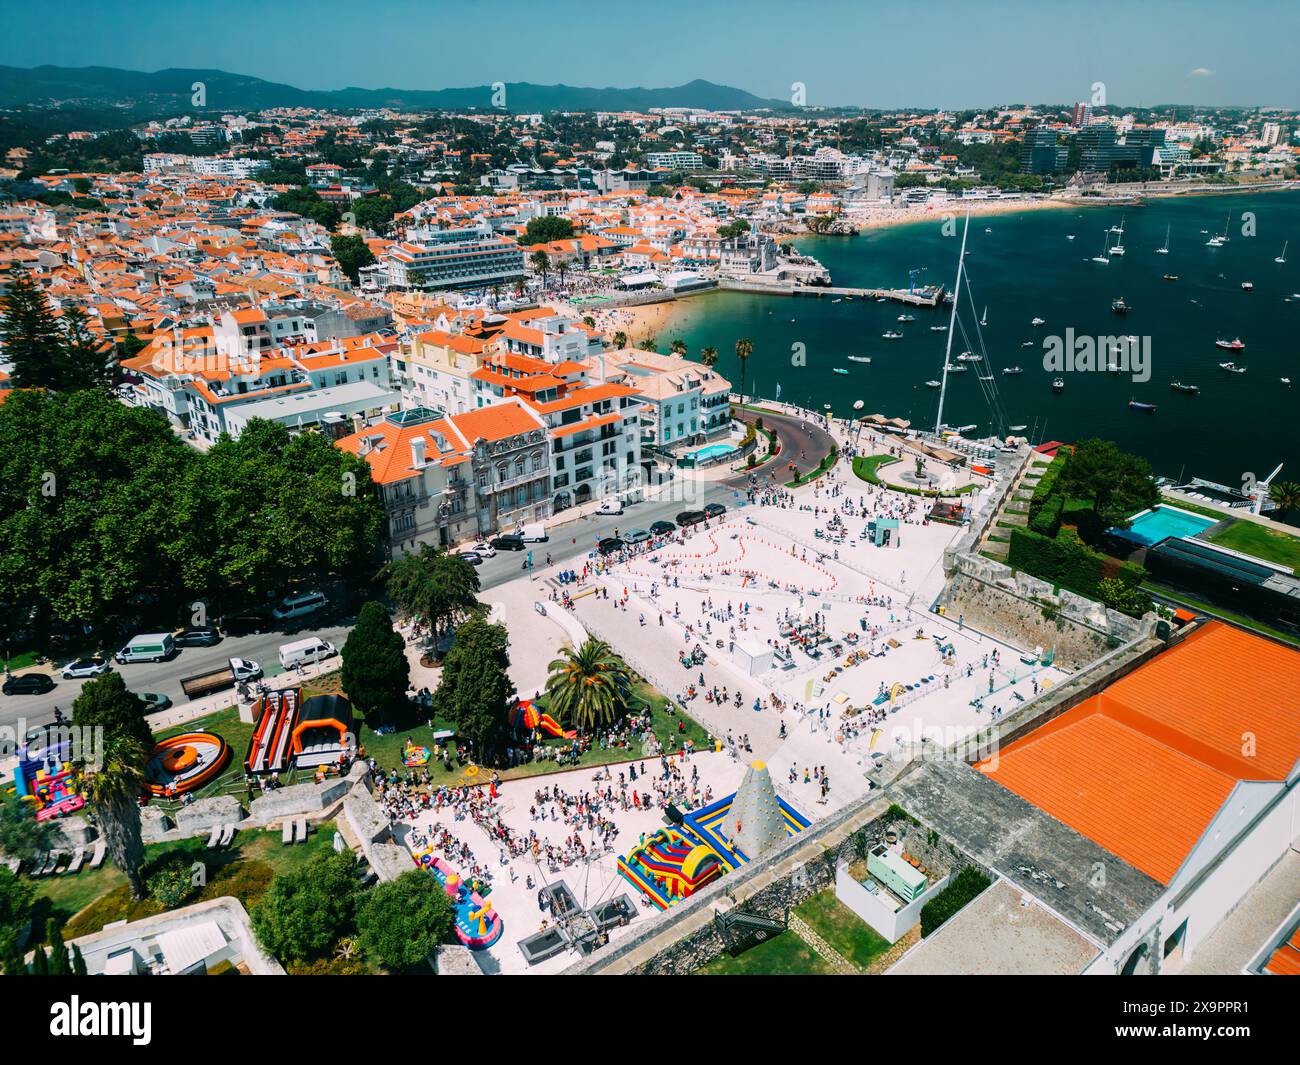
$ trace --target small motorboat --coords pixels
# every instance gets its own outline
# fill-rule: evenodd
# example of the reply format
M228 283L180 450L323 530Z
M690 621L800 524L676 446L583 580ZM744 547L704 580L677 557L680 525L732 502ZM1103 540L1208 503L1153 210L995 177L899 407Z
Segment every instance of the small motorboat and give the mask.
M1248 371L1245 366L1239 367L1233 362L1224 362L1219 364L1219 368L1231 373L1238 374L1243 374Z
M943 325L933 325L929 327L930 331L937 332L946 332L949 326Z
M1122 296L1112 301L1111 308L1114 313L1120 315L1126 315L1130 309L1129 306Z
M985 235L986 234L990 234L992 233L992 229L990 227L986 227L984 230Z
M1245 345L1239 338L1229 341L1220 338L1215 341L1216 346L1222 349L1235 351L1244 349Z
M1075 234L1067 234L1066 240L1074 240L1075 238Z
M913 322L916 320L914 315L907 314L900 314L897 318L897 322Z
M1065 386L1065 381L1061 378L1058 377L1053 379L1051 387L1054 393L1063 393Z
M1280 382L1285 385L1289 386L1292 384L1292 380L1288 377L1281 377Z
M1252 291L1254 286L1253 287L1253 282L1248 281L1244 281L1240 284L1243 291Z
M841 367L834 367L832 371L833 373L841 375L847 375L849 371L845 368Z
M949 373L962 373L967 372L968 368L965 365L949 363L945 367Z
M1014 365L1003 368L1002 373L1005 375L1017 375L1023 373L1022 368L1018 365Z
M1034 327L1038 327L1047 323L1044 319L1037 317L1032 319L1031 324Z
M1176 281L1180 280L1180 275L1172 274L1163 274L1163 280L1168 281Z
M1130 409L1147 413L1154 413L1157 409L1155 404L1137 401L1130 398L1128 405Z
M937 380L929 380L925 382L926 386L930 388L937 388L941 387L941 382Z
M1008 426L1009 431L1014 432L1019 432L1025 430L1027 427L1027 425L1022 424L1020 425L1012 425Z
M1170 383L1171 390L1188 394L1198 394L1200 390L1198 386L1190 384L1186 384L1176 380Z
M854 355L852 356L847 356L847 360L859 363L871 363L871 357L867 356Z
M882 334L882 339L891 340L898 339L903 337L903 333L898 331L894 331L890 330Z
M1031 340L1023 341L1020 347L1024 348L1033 347L1035 342Z
M957 356L958 361L965 362L977 362L982 361L983 356L971 351L964 351Z

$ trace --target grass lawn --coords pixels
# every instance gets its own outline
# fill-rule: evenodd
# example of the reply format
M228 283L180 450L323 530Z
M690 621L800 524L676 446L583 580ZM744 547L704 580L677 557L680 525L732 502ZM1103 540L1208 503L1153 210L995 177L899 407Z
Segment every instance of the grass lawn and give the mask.
M795 913L804 920L832 947L859 969L866 969L875 958L889 950L891 945L838 900L833 890L827 890L806 901L796 908Z
M1162 495L1161 503L1218 520L1230 519L1232 515L1223 509L1206 506L1178 498Z
M748 950L736 957L725 954L697 971L696 975L834 975L834 970L802 940L792 932L785 932Z
M929 497L957 496L973 492L977 486L972 483L962 486L950 492L934 491L909 488L885 482L880 477L878 471L885 466L904 461L896 456L886 454L882 455L857 456L852 463L853 472L857 477L870 483L908 494Z
M1300 569L1300 538L1245 520L1234 522L1221 531L1210 537L1211 542L1219 546L1244 553L1289 568L1294 572Z
M275 874L298 868L315 854L332 849L334 822L325 822L315 828L305 844L283 846L279 831L252 829L239 831L231 847L209 853L204 838L193 838L177 842L149 845L145 848L147 864L176 853L203 865L207 882L185 905L226 896L236 896L247 908L260 898ZM48 877L33 882L37 889L35 923L50 919L64 926L65 939L100 931L105 925L118 920L135 920L162 912L164 907L151 897L137 902L131 899L125 876L107 860L100 869L69 876Z

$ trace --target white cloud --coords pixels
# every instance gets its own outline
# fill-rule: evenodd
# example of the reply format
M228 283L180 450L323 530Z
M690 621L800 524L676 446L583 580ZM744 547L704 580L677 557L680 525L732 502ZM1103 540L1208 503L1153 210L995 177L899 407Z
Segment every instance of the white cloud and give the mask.
M1204 67L1198 67L1190 71L1190 75L1194 77L1209 77L1214 76L1215 71Z

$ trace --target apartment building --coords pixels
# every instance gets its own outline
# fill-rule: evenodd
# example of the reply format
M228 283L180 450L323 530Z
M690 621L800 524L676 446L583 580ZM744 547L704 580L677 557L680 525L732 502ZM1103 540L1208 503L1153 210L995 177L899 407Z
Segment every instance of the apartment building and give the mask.
M730 382L715 371L676 355L630 349L604 353L607 376L636 389L640 399L640 432L642 445L670 449L680 445L705 441L726 435L730 429Z
M487 288L512 282L525 275L523 250L515 243L495 234L488 223L481 222L468 228L453 229L419 228L411 231L407 240L394 245L385 256L389 287L424 290L468 288Z

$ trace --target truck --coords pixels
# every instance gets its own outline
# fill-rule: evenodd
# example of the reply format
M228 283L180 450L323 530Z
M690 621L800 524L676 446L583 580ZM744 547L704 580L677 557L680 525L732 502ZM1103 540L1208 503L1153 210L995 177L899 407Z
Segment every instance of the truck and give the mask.
M257 662L240 658L230 658L225 666L183 679L180 683L185 695L192 700L206 696L233 686L238 683L256 679L262 675L262 669Z

